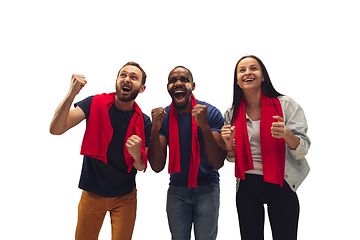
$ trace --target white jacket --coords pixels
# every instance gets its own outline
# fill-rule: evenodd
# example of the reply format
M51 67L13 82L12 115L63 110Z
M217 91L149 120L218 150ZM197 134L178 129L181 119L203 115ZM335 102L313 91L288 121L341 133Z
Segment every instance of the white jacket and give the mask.
M285 174L284 178L294 192L295 192L300 185L309 173L310 168L305 157L307 153L311 143L309 138L306 134L308 128L307 123L303 109L297 104L294 100L287 96L279 96L279 98L282 108L284 119L285 124L288 129L296 136L300 138L300 143L297 148L293 150L286 146L285 167ZM228 108L224 115L224 125L230 125L232 114L231 108ZM227 157L228 162L235 162L235 157ZM237 179L237 190L239 185L239 179ZM235 146L235 139L234 144Z

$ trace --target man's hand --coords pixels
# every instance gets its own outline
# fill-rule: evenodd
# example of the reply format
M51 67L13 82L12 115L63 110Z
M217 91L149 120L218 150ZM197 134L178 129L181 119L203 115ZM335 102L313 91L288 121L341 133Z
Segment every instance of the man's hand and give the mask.
M207 107L206 105L202 105L198 104L196 105L195 105L192 111L192 115L195 119L197 123L197 125L201 128L208 126L207 117Z
M137 170L142 171L145 169L145 165L142 158L141 145L142 139L136 135L132 135L132 136L128 138L126 144L125 144L129 152L133 158L134 162L134 166Z
M166 110L164 108L160 107L158 108L152 109L151 113L152 121L152 129L156 130L160 130L162 124L164 119L165 113L166 115Z
M69 91L75 95L77 95L80 91L85 85L87 82L84 75L78 74L73 74L71 80L70 89Z
M128 150L128 151L132 156L135 159L141 159L141 145L142 139L136 135L133 135L127 139L126 146Z
M87 82L84 75L78 74L73 74L72 76L69 90L64 99L60 104L56 110L49 129L50 133L56 135L61 135L69 129L75 126L83 120L85 119L85 115L81 108L77 107L74 109L70 110L73 101L75 97L85 85Z

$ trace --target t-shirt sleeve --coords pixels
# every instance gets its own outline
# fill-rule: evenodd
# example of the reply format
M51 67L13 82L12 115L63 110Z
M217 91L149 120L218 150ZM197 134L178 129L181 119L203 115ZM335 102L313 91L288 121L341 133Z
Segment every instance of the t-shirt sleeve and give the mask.
M166 113L164 117L164 119L159 132L159 135L162 135L166 137L167 139L169 135L169 117L170 109L170 105L165 108Z
M90 96L86 98L81 101L78 102L74 104L75 109L77 106L81 108L84 113L86 117L87 120L88 118L90 113L90 109L92 101L92 100L94 96Z
M220 111L215 107L211 106L212 107L208 106L208 123L212 131L215 131L220 132L220 131L224 124L224 120L222 115Z
M167 133L166 129L167 129L166 123L163 122L159 131L159 135L165 136L166 138L166 131Z
M149 147L151 133L152 125L151 119L145 114L143 114L144 119L145 133L145 146L148 147Z

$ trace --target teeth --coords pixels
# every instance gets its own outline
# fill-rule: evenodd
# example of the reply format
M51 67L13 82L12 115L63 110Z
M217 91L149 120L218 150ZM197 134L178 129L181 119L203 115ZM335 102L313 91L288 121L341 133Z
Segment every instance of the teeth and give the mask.
M247 82L255 80L253 79L248 79L244 80L244 82Z
M126 86L124 86L122 87L123 91L129 92L130 91L130 87Z

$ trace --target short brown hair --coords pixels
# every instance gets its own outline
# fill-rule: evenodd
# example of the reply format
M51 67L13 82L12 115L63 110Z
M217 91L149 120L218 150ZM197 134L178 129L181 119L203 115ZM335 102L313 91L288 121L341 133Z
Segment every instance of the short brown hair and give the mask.
M138 63L131 61L129 62L127 62L119 71L117 77L118 77L121 70L123 68L126 66L134 66L136 67L141 71L142 75L142 85L145 85L146 79L147 76L145 72Z

